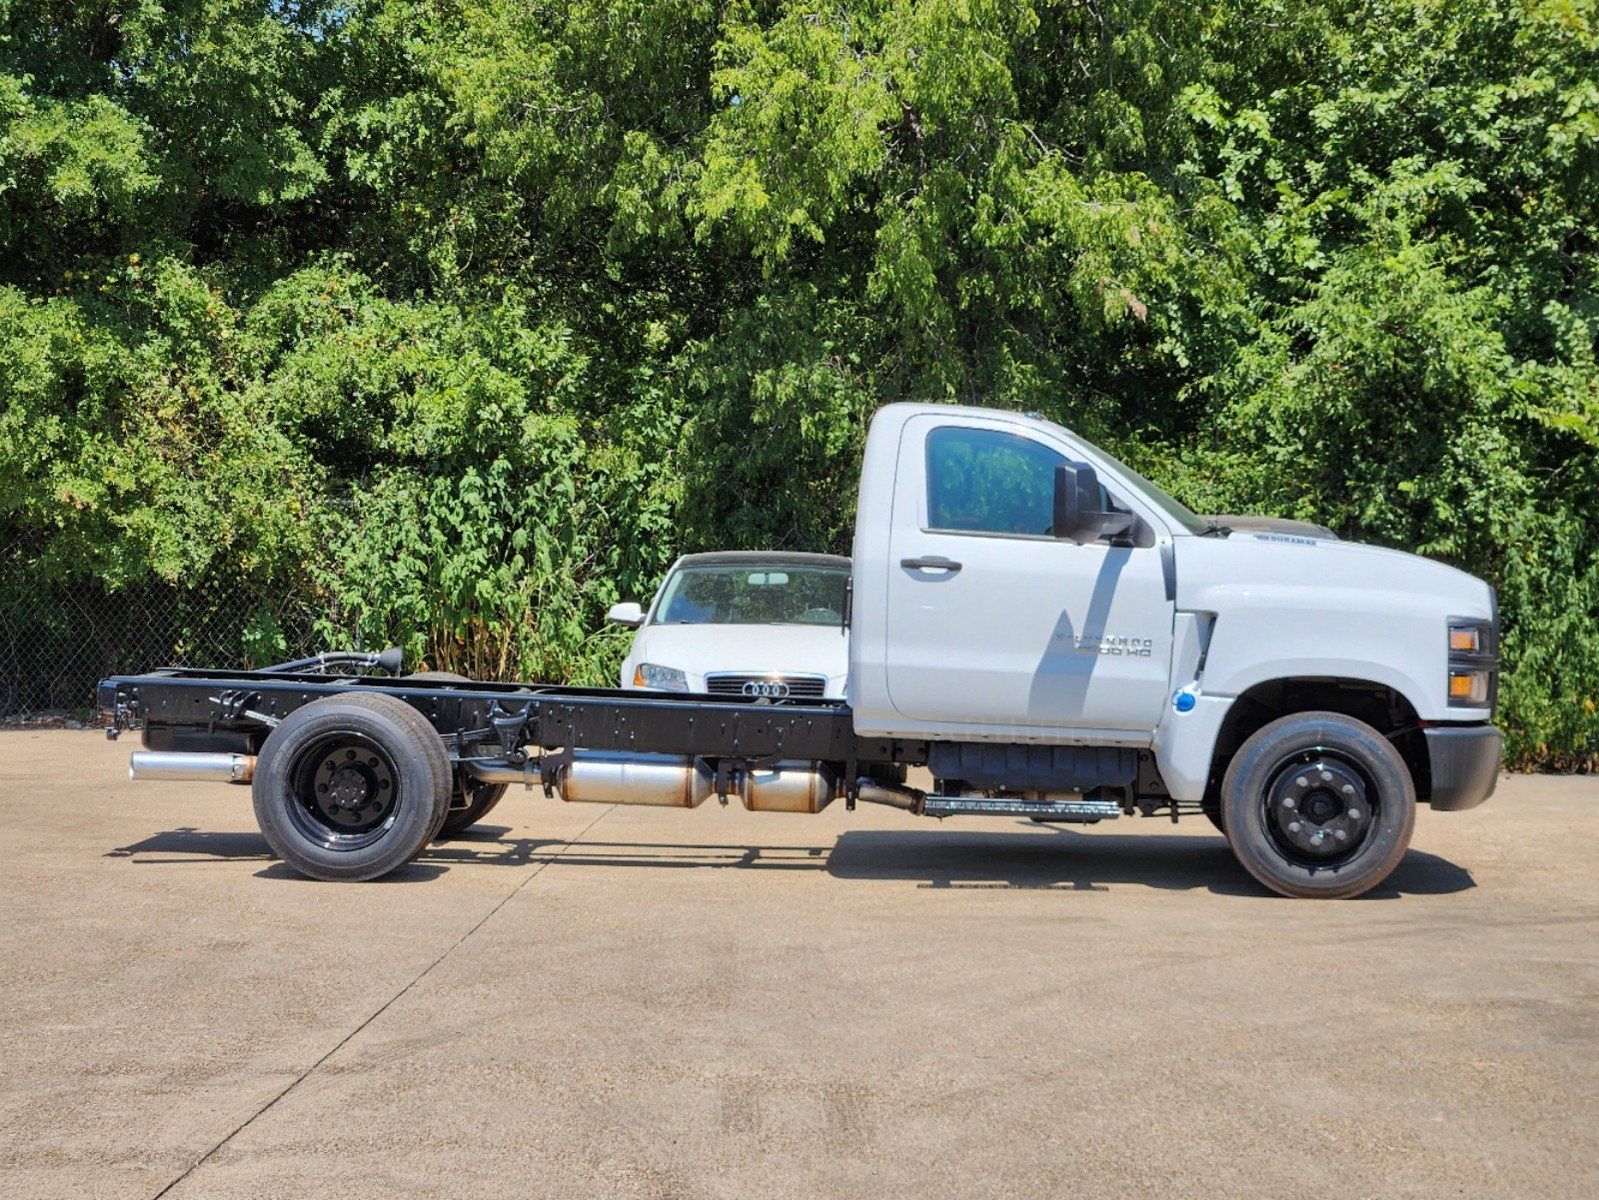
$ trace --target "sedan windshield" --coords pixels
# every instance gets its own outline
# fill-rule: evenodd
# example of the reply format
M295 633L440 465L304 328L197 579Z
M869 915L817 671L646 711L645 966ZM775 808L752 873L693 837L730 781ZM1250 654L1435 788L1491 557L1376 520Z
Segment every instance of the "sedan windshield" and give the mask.
M763 564L755 566L716 566L685 568L673 574L666 584L654 618L654 624L768 624L841 625L848 572L834 569Z

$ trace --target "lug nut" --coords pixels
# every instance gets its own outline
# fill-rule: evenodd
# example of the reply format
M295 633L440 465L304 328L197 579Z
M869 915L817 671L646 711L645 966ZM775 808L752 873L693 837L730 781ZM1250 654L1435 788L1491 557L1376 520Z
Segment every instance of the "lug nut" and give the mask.
M1358 821L1362 819L1362 814L1360 810L1352 808L1348 810L1348 817L1352 820Z
M1284 808L1291 810L1296 809L1296 800L1292 797L1286 797L1282 802Z
M1346 841L1348 836L1346 832L1340 829L1334 832L1335 839L1341 842Z
M1288 828L1290 833L1299 833L1302 827L1301 822L1294 821L1289 824Z

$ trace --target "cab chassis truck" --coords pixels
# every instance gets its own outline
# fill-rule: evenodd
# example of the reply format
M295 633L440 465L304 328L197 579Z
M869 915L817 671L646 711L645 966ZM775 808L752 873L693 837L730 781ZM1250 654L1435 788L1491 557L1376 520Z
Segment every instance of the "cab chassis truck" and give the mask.
M478 681L434 673L401 677L398 651L329 653L256 672L170 669L102 680L97 697L111 736L139 727L145 749L132 754L131 777L249 783L260 828L273 851L301 873L323 880L370 880L409 862L431 841L472 824L516 783L565 800L695 807L713 795L755 811L818 813L836 799L893 806L915 816L981 815L1088 824L1131 814L1208 817L1257 881L1288 897L1355 897L1382 882L1405 854L1420 802L1445 811L1473 808L1493 792L1503 743L1491 721L1498 682L1496 596L1487 583L1423 557L1340 540L1318 525L1250 517L1199 517L1098 447L1041 418L982 408L894 404L875 414L864 453L849 604L840 629L851 637L848 699L748 698ZM929 768L931 792L906 786L908 766Z

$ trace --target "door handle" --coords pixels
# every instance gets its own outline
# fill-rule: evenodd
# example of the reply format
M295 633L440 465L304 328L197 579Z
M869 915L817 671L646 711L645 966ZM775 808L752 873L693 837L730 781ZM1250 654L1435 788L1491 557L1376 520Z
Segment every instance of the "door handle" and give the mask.
M941 556L926 556L928 557L902 559L900 563L901 567L910 570L946 571L952 574L959 572L963 564Z

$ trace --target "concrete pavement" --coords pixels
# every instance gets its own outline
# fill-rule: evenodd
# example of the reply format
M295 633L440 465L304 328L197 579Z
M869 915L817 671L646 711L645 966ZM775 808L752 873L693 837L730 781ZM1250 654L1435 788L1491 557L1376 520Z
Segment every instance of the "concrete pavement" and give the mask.
M1206 823L1124 820L1086 830L964 818L935 824L886 810L833 808L820 817L567 805L514 791L481 828L374 885L313 884L276 865L254 827L246 788L127 782L126 751L89 731L0 732L0 1195L11 1197L506 1196L780 1197L1067 1196L1595 1196L1599 1185L1599 779L1508 777L1487 806L1467 814L1421 813L1412 851L1388 886L1357 902L1282 901L1255 886Z

